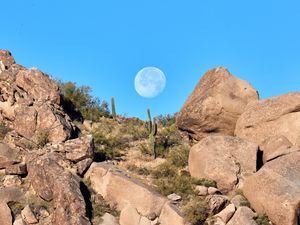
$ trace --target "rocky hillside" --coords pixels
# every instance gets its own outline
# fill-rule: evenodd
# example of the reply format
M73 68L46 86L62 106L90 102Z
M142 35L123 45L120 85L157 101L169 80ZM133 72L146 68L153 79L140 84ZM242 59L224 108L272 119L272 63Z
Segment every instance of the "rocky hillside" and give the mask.
M162 116L153 120L148 110L149 121L106 114L94 114L87 119L84 114L79 116L85 120L76 121L73 116L81 113L79 109L73 114L70 108L66 109L64 92L60 90L58 83L37 69L28 69L16 63L8 50L0 50L0 225L23 225L27 224L56 225L198 225L206 224L211 225L299 225L300 169L298 163L300 159L299 147L300 137L299 126L300 93L289 93L285 95L264 100L259 100L258 92L248 83L237 78L222 67L210 70L205 74L176 117L170 116ZM78 102L69 97L72 106L78 106ZM96 112L91 110L85 108L85 112Z

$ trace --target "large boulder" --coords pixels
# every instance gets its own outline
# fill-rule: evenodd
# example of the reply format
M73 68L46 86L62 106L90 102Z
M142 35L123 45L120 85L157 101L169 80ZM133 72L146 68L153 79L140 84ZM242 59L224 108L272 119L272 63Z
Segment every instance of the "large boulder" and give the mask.
M89 225L90 223L86 216L86 212L85 203L83 196L80 189L80 179L74 175L67 171L52 158L50 154L38 157L32 157L30 162L28 164L29 179L33 188L38 195L42 198L47 201L51 201L53 198L54 209L55 209L53 217L53 224L70 225Z
M242 184L243 178L256 172L256 160L258 148L258 145L242 139L235 137L219 135L210 136L203 139L197 144L192 147L189 154L189 169L191 176L198 178L204 178L211 179L216 181L219 189L224 192L232 190L238 183Z
M266 139L259 147L260 149L263 153L263 163L267 163L266 162L274 159L283 155L284 155L288 154L292 152L299 151L300 149L298 146L293 146L293 145L285 136L279 135L277 136L273 136Z
M109 164L105 163L93 163L88 171L85 176L85 178L90 180L91 186L95 192L103 196L104 199L121 211L130 204L133 208L137 210L141 216L144 216L148 218L154 218L159 216L163 207L167 200L167 199L159 195L148 187L144 185L136 179L128 177L124 172L116 168ZM128 194L133 193L135 194Z
M247 178L244 184L243 191L244 194L251 204L257 213L266 213L271 221L275 224L293 225L297 225L300 215L300 163L299 165L300 157L300 152L294 152L275 159L266 163L257 173Z
M247 140L260 144L268 138L273 136L282 135L286 137L293 145L300 146L300 93L289 93L284 95L279 96L257 102L253 102L247 106L244 113L240 117L237 122L235 132L236 135Z
M204 75L178 114L176 119L179 129L186 131L195 139L199 140L207 136L212 133L219 133L229 135L233 135L234 133L236 122L238 118L243 112L246 106L249 102L258 100L258 93L250 84L245 81L241 80L230 74L228 70L222 67L218 67L210 70Z

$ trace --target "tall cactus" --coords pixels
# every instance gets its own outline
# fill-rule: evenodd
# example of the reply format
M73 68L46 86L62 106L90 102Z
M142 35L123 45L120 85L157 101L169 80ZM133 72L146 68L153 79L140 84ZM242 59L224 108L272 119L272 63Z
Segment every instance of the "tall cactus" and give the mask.
M157 156L156 150L155 147L156 142L155 141L155 137L157 133L157 124L154 117L153 122L152 121L150 110L150 109L147 110L148 116L148 127L149 137L148 139L149 143L149 147L151 151L153 154L154 158L158 157Z
M117 117L116 116L115 104L114 97L112 97L111 100L111 110L113 118Z

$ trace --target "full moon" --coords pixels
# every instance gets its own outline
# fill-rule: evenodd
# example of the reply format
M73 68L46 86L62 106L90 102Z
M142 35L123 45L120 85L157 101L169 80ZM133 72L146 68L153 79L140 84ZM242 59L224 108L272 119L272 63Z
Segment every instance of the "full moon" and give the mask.
M146 67L142 69L137 73L137 74L134 81L135 89L140 96L147 98L151 98L155 97L161 93L164 89L166 85L166 78L163 72L159 69L155 67Z

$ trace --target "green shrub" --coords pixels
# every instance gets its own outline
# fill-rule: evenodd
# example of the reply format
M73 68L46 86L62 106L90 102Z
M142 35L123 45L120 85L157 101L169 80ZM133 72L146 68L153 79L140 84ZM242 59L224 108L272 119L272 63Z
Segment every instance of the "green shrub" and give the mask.
M177 168L173 165L167 162L165 162L154 169L151 173L154 178L157 179L170 177L170 178L174 177L177 173Z
M215 181L208 179L204 178L198 179L196 178L192 178L192 183L196 185L199 185L207 187L215 187L216 189L217 185L216 181Z
M104 159L108 160L109 159L113 159L116 157L122 156L120 150L126 147L123 145L127 143L122 142L122 140L116 137L107 137L100 131L94 131L93 134L95 148L95 152L98 154L102 154Z
M156 117L157 121L157 123L160 125L158 126L167 127L172 125L176 123L175 115L172 115L169 114L165 115L160 115Z
M183 207L183 211L185 219L193 225L201 225L205 224L205 222L208 216L208 209L207 204L205 200L199 197L195 197L190 201Z
M158 179L154 181L154 183L156 186L156 190L163 195L167 196L168 195L174 193L178 194L179 195L184 198L188 195L193 194L194 194L194 188L191 182L190 181L190 177L186 176L183 176L177 175L173 177L171 177Z
M91 89L89 86L78 86L73 82L67 82L57 81L60 89L64 107L67 112L73 120L81 120L81 115L85 119L94 121L98 121L99 117L103 116L107 117L109 116L108 103L105 101L101 101L97 98L90 95Z
M185 145L181 145L175 147L170 150L166 157L168 162L173 165L177 167L182 168L188 165L189 150L190 150L189 146Z
M259 214L257 218L256 219L256 223L259 225L270 225L268 217L266 214Z

